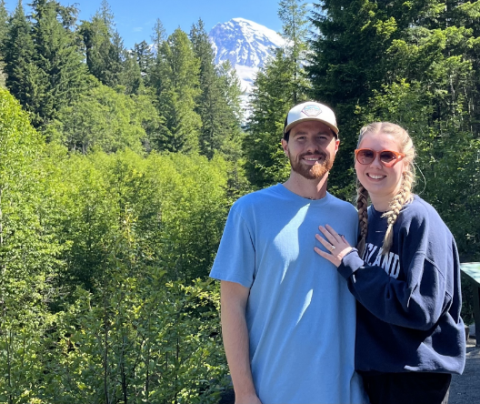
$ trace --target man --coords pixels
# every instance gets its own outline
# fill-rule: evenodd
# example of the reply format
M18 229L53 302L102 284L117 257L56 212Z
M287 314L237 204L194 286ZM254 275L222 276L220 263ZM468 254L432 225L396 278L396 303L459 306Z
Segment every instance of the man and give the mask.
M291 165L291 173L287 182L241 197L232 207L210 276L221 281L221 315L224 343L236 398L236 404L273 404L356 403L365 402L360 381L354 370L355 302L347 287L346 281L338 275L335 267L314 253L313 248L321 245L314 239L320 225L330 224L352 244L356 244L358 221L356 211L353 206L334 197L326 191L328 175L339 147L338 130L335 116L331 108L316 102L306 102L291 108L286 119L282 145Z

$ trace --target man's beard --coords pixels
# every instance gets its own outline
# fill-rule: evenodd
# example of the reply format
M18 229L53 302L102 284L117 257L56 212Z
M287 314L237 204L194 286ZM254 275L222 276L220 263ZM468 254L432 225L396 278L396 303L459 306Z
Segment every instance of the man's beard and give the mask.
M323 162L318 162L312 166L301 165L303 164L301 162L303 157L307 156L312 155L312 153L309 153L298 156L298 160L294 161L290 156L289 158L292 170L301 175L305 178L310 180L321 179L330 171L333 166L334 159L330 159L325 153L314 153L318 155L323 158Z

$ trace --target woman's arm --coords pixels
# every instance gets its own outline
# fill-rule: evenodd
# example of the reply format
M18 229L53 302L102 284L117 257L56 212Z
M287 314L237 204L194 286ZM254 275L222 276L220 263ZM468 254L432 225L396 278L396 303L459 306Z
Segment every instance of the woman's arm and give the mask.
M396 279L388 274L381 265L369 265L362 260L355 249L347 249L344 241L335 236L331 228L320 228L325 238L322 244L329 249L325 243L329 243L333 248L330 253L316 251L320 255L336 265L340 274L347 279L350 291L363 306L379 319L388 323L412 329L427 330L435 324L451 302L451 297L447 292L445 276L449 268L437 268L439 263L445 266L454 265L450 261L454 254L448 252L451 246L445 245L444 257L440 257L436 264L427 258L425 252L425 241L429 231L423 226L418 226L411 234L415 234L404 240L402 260L404 279Z

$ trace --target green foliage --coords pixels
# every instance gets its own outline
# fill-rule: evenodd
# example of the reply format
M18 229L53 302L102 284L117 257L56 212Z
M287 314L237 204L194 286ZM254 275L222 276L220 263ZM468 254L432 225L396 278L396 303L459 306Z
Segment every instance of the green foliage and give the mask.
M57 359L49 369L49 382L45 390L45 396L57 403L89 403L93 402L114 403L157 403L212 403L216 401L211 381L223 377L225 369L218 328L212 328L219 305L219 293L213 284L197 281L191 287L174 282L166 282L164 272L142 271L138 264L127 265L122 261L109 281L94 295L79 290L76 297L76 303L62 316L53 353ZM135 268L136 277L127 276ZM132 247L131 242L121 247Z
M104 264L116 238L123 219L119 217L128 211L135 219L135 229L139 232L138 243L142 246L145 262L168 271L169 279L182 279L187 282L198 277L205 277L217 247L226 215L227 202L225 192L227 177L226 162L217 156L210 163L203 157L189 157L174 154L165 156L154 154L145 159L129 151L109 156L100 151L84 157L75 155L61 161L60 168L54 180L57 189L53 198L58 201L54 204L63 209L63 213L59 212L56 220L63 243L69 244L68 269L75 282L91 290L96 279L106 274ZM60 159L55 152L51 159Z
M227 371L221 343L218 317L219 287L205 280L214 258L230 203L249 188L264 187L287 179L290 168L280 146L285 115L293 104L312 98L329 104L336 111L340 129L341 149L329 180L329 190L349 200L354 188L352 153L360 126L375 119L397 122L409 130L417 148L417 191L437 209L456 237L462 261L479 260L480 227L474 219L480 208L479 138L480 2L418 1L414 2L326 1L317 6L311 21L319 34L307 41L308 23L305 3L299 0L281 0L278 8L288 46L278 50L257 77L247 134L242 134L239 82L229 65L213 66L213 52L201 20L191 29L190 38L180 28L167 38L159 19L154 27L154 56L145 40L128 53L114 27L113 16L106 0L92 19L76 26L76 10L51 0L34 0L32 16L27 18L20 3L9 19L0 0L0 41L7 86L29 116L7 92L0 89L0 375L0 403L215 403L218 387ZM464 319L471 320L471 288L464 284ZM29 124L28 119L46 135L47 145Z
M385 52L392 40L397 37L399 29L397 16L407 8L407 3L403 4L358 0L352 1L327 1L315 5L312 24L321 34L311 39L313 53L307 68L312 85L312 98L326 103L335 111L340 131L340 148L337 154L334 167L329 176L329 189L337 196L349 201L354 193L354 175L352 167L352 155L355 148L359 130L363 123L355 113L357 107L365 105L374 90L378 90L383 83L382 79L387 79L388 66L385 59Z
M142 143L146 142L148 137L147 130L151 136L155 136L155 132L160 127L161 121L156 110L152 105L151 98L145 94L132 97L122 94L91 79L88 91L83 94L72 104L61 109L55 122L49 126L46 132L52 140L65 145L70 150L86 153L93 148L99 148L107 152L113 152L127 147L140 152L142 148Z
M475 106L479 100L478 86L479 32L476 28L479 21L478 2L468 3L417 2L413 4L393 4L391 10L378 3L352 3L339 15L337 5L330 4L329 18L319 18L317 24L326 35L316 41L318 65L310 68L315 88L333 98L338 105L340 130L347 124L347 144L355 145L352 129L357 130L364 123L379 120L393 121L405 127L413 137L417 150L417 191L436 208L455 236L462 261L479 261L480 228L477 222L471 220L480 207L480 200L478 155L480 148L478 126L479 116ZM338 31L337 18L342 25L346 16L350 29L355 29L355 22L360 28L355 35L347 30ZM333 183L345 190L349 189L344 179L334 176ZM464 293L466 300L471 299L471 291L465 284ZM352 46L354 42L366 54L358 55ZM466 319L472 316L467 303L463 314ZM329 48L334 46L339 59L333 59ZM345 80L347 71L353 75L351 80ZM363 92L351 89L363 85ZM356 114L345 117L344 111ZM351 160L345 162L345 167L351 166ZM381 58L375 67L371 63ZM350 56L343 60L341 54ZM376 34L379 40L372 40ZM342 70L342 75L334 76Z
M285 48L285 54L291 64L291 75L289 89L292 94L292 105L295 105L304 100L304 94L309 86L305 79L305 73L303 66L309 48L306 41L308 31L309 27L307 13L307 3L301 0L280 0L279 6L278 16L283 23L282 28L282 36L287 40L287 44Z
M145 41L143 41L139 44L135 44L133 51L136 57L136 61L139 67L140 71L144 77L148 77L151 68L154 61L154 55L149 44Z
M1 0L0 3L0 43L2 43L3 44L8 34L8 21L9 17L8 12L6 8L5 0Z
M11 19L6 23L7 14L0 1L0 56L4 56L5 66L0 62L0 87L2 83L2 69L6 76L6 85L30 115L32 124L43 131L49 141L60 142L73 151L80 150L83 154L96 147L108 152L129 148L139 152L151 150L192 153L200 152L211 159L217 152L232 162L232 189L245 188L241 165L242 155L238 80L223 66L218 68L213 65L213 50L203 27L193 29L194 46L183 31L177 29L167 40L161 22L157 20L153 37L156 55L144 40L131 51L125 49L121 38L115 30L112 12L106 0L92 19L76 25L77 10L74 6L64 7L54 0L35 0L31 5L32 15L26 17L20 2Z
M197 152L199 148L199 134L201 126L201 118L195 110L196 100L200 93L199 82L199 70L200 64L194 53L191 42L184 31L177 29L167 40L162 42L157 57L155 69L157 75L154 82L155 88L158 98L158 108L166 120L158 139L157 149L175 152L179 151L188 153Z
M39 126L44 126L56 118L60 108L76 101L84 86L86 75L85 66L82 62L82 56L79 51L74 33L70 30L75 18L75 9L62 7L55 0L34 0L32 4L33 14L32 38L35 45L35 63L38 69L43 86L38 92L34 111L40 118Z
M9 403L173 402L215 402L215 390L226 371L218 320L219 290L212 282L204 282L216 251L227 212L227 163L218 156L209 161L204 157L175 154L142 156L128 150L109 155L103 152L68 155L65 149L53 143L47 148L41 163L43 180L38 183L36 163L42 152L40 139L28 125L25 114L17 131L10 130L11 110L3 105L5 130L2 145L8 146L9 154L3 154L2 184L9 184L2 196L1 225L2 276L0 291L8 309L0 313L0 369L8 378L0 380L0 398Z
M0 87L6 87L6 76L4 71L3 54L3 46L9 30L8 23L9 16L6 9L5 0L1 0L0 3Z
M281 147L285 117L289 109L294 105L293 98L294 91L290 88L292 82L293 72L291 60L285 56L285 50L279 49L276 53L276 57L261 71L257 75L253 92L251 99L252 113L249 119L249 129L244 139L244 148L247 159L245 165L248 178L253 185L260 188L279 182L283 182L288 178L290 167Z
M251 96L252 113L249 119L249 129L244 141L244 147L246 158L245 168L248 178L253 185L260 188L287 180L290 170L289 165L281 147L285 117L291 107L308 99L309 86L303 66L307 47L305 40L307 22L306 17L306 4L297 0L280 1L279 15L283 22L284 35L288 42L285 48L276 50L275 55L257 75L253 92Z
M10 21L7 36L2 44L2 53L5 64L4 70L7 76L6 80L6 84L10 91L20 102L25 110L29 112L33 125L40 126L41 118L39 114L41 100L41 96L46 90L47 83L46 78L34 61L35 50L33 40L31 36L31 23L27 21L21 2L20 1Z
M305 74L298 55L295 50L288 48L282 49L276 49L275 58L268 62L264 69L259 72L255 81L255 87L251 96L252 113L249 119L248 132L244 139L244 147L246 158L245 168L248 178L253 185L260 188L279 182L285 181L290 173L290 166L283 152L281 145L285 117L292 106L300 102L308 100L307 92L309 86L305 79Z
M95 14L91 21L83 21L79 29L79 33L83 40L85 46L86 56L86 60L89 72L105 85L114 87L120 84L120 75L122 71L122 57L123 47L117 47L113 41L113 35L111 23L108 10L104 10Z
M30 126L27 115L21 110L20 106L6 90L0 89L0 374L0 401L11 403L28 403L40 383L38 377L44 364L42 353L48 348L43 345L43 338L51 326L53 316L49 313L47 304L56 297L56 275L59 264L57 257L61 250L55 239L45 231L42 221L42 197L45 193L41 160L42 144L40 136Z
M211 159L217 151L237 162L240 152L242 134L238 117L235 110L235 104L240 95L240 90L237 82L230 80L227 72L231 69L218 69L213 62L215 58L213 49L207 34L204 28L203 21L199 20L198 25L193 25L190 36L196 57L200 60L200 87L201 93L198 100L196 109L202 120L202 127L199 139L201 153Z

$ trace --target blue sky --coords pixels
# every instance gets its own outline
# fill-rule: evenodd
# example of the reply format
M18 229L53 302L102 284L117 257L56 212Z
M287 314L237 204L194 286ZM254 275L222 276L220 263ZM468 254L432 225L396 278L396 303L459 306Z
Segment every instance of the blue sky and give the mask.
M116 27L123 39L126 47L133 47L133 44L145 40L149 43L153 25L158 17L161 20L168 34L172 33L179 25L184 31L189 32L192 25L201 17L208 32L216 23L225 22L235 17L240 17L254 21L276 31L281 31L281 22L278 17L278 0L146 0L111 0L109 3L115 17ZM76 4L80 11L79 20L89 20L100 7L102 0L60 0L61 4L67 5ZM6 0L7 9L12 12L17 5L17 0ZM30 0L22 2L27 12Z

